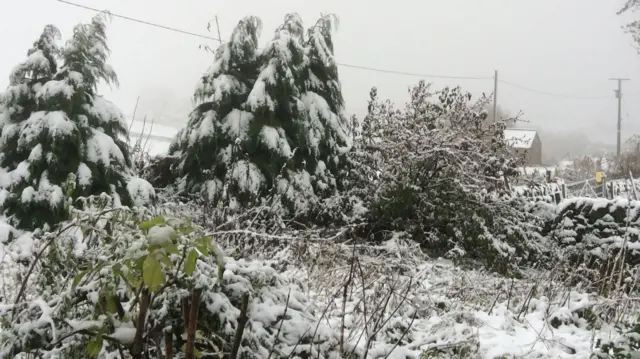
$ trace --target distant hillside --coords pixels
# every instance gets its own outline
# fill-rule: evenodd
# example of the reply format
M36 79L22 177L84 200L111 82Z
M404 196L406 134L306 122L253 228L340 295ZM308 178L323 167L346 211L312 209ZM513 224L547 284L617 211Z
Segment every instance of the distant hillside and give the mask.
M616 150L616 145L599 141L592 141L583 131L567 132L555 132L547 131L543 129L539 129L539 135L542 142L543 163L548 164L555 164L562 159L573 158L588 155L601 155L605 153L611 152Z

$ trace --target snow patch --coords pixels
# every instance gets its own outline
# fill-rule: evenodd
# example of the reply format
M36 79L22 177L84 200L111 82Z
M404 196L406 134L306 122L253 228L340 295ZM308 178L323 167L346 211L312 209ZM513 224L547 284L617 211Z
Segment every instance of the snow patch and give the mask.
M135 206L141 207L152 203L156 195L155 191L153 187L149 182L144 179L137 177L133 177L128 180L127 186L127 190L131 198L134 205Z
M87 157L89 161L109 167L112 165L112 160L123 165L125 162L125 158L120 148L116 144L112 138L103 132L94 129L90 129L92 136L87 141Z

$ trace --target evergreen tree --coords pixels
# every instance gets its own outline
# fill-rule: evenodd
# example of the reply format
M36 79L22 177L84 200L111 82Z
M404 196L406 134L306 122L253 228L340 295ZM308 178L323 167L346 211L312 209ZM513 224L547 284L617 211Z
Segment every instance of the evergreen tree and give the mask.
M228 43L223 44L217 49L214 62L198 84L194 97L199 103L191 113L186 127L178 133L170 148L170 153L180 158L177 167L177 172L181 179L179 184L182 191L193 193L201 193L212 201L217 201L227 192L223 183L227 183L226 178L234 174L229 169L233 167L238 157L242 142L247 140L245 130L253 115L243 110L242 105L246 100L258 75L258 39L262 24L258 18L249 16L241 20L234 30Z
M348 132L348 120L345 114L344 101L341 90L337 67L334 57L332 31L337 24L337 18L333 15L323 15L308 32L308 38L305 50L307 58L306 65L301 72L300 85L302 92L301 98L309 112L309 128L307 133L309 148L313 157L312 179L316 192L326 192L337 187L336 178L345 175L339 173L346 163L343 155L351 149L352 141Z
M210 200L222 200L227 204L247 205L261 200L275 188L286 208L297 212L302 210L323 191L329 193L336 188L335 174L339 164L338 155L349 150L350 142L345 130L344 106L333 55L331 35L334 17L324 17L309 32L309 40L305 40L305 29L298 14L288 14L273 38L262 51L257 51L258 19L251 17L243 20L234 31L230 42L221 46L217 52L215 63L204 77L196 93L196 99L207 101L198 105L192 113L188 125L176 138L171 149L172 154L180 156L178 171L182 178L181 190L192 193L205 192Z
M3 105L0 109L0 126L11 125L26 120L31 115L31 111L35 108L36 94L43 84L52 79L57 70L57 62L56 57L59 53L59 49L56 42L60 37L60 32L54 25L46 25L40 37L27 52L27 59L15 67L11 72L9 78L9 86L5 92L0 96L0 104Z
M315 197L308 168L315 168L315 163L306 134L309 127L309 112L300 98L301 94L299 86L300 72L305 63L304 30L301 18L296 14L287 14L283 24L277 29L274 39L269 42L261 54L261 71L245 105L246 109L255 115L248 128L245 151L260 175L246 176L251 179L259 177L264 179L259 188L263 191L276 187L286 207L297 212L305 210L307 203Z
M100 14L92 19L91 23L76 26L72 37L60 52L62 66L56 72L52 36L58 33L48 27L30 56L42 52L38 67L20 65L12 74L12 84L7 93L15 93L15 88L31 88L34 99L25 106L20 97L8 95L0 112L7 114L2 117L2 135L0 139L0 165L4 170L0 177L3 189L2 208L17 227L28 229L54 224L66 217L65 198L69 195L76 197L106 192L114 195L125 204L141 204L153 196L153 189L144 181L134 177L126 136L126 126L123 114L116 106L97 94L98 83L102 80L110 84L117 84L116 74L106 62L109 52L106 40L105 27L106 15ZM48 71L43 71L47 68L43 59L47 59Z

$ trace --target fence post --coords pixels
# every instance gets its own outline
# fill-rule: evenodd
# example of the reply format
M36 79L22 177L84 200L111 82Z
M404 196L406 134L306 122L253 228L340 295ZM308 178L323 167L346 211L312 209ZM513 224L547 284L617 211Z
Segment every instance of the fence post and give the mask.
M606 177L603 177L602 180L602 196L605 198L607 198L607 192L606 183L607 185Z
M607 199L613 199L614 197L614 188L613 183L612 181L610 188L609 193L610 191L610 197Z
M562 182L561 187L562 198L564 199L568 198L566 196L566 185L567 184L563 183Z

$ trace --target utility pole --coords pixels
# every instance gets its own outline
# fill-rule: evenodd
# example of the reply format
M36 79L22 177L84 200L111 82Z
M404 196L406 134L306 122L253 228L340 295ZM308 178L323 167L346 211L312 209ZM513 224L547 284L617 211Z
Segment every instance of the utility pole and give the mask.
M494 81L493 100L493 117L492 119L494 124L496 122L497 110L497 99L498 79L498 72L499 71L495 70L494 75Z
M621 151L621 127L622 117L621 113L622 99L622 81L628 81L631 79L625 78L611 78L608 80L613 80L618 82L618 89L614 90L616 97L618 101L617 134L617 157L620 157Z

